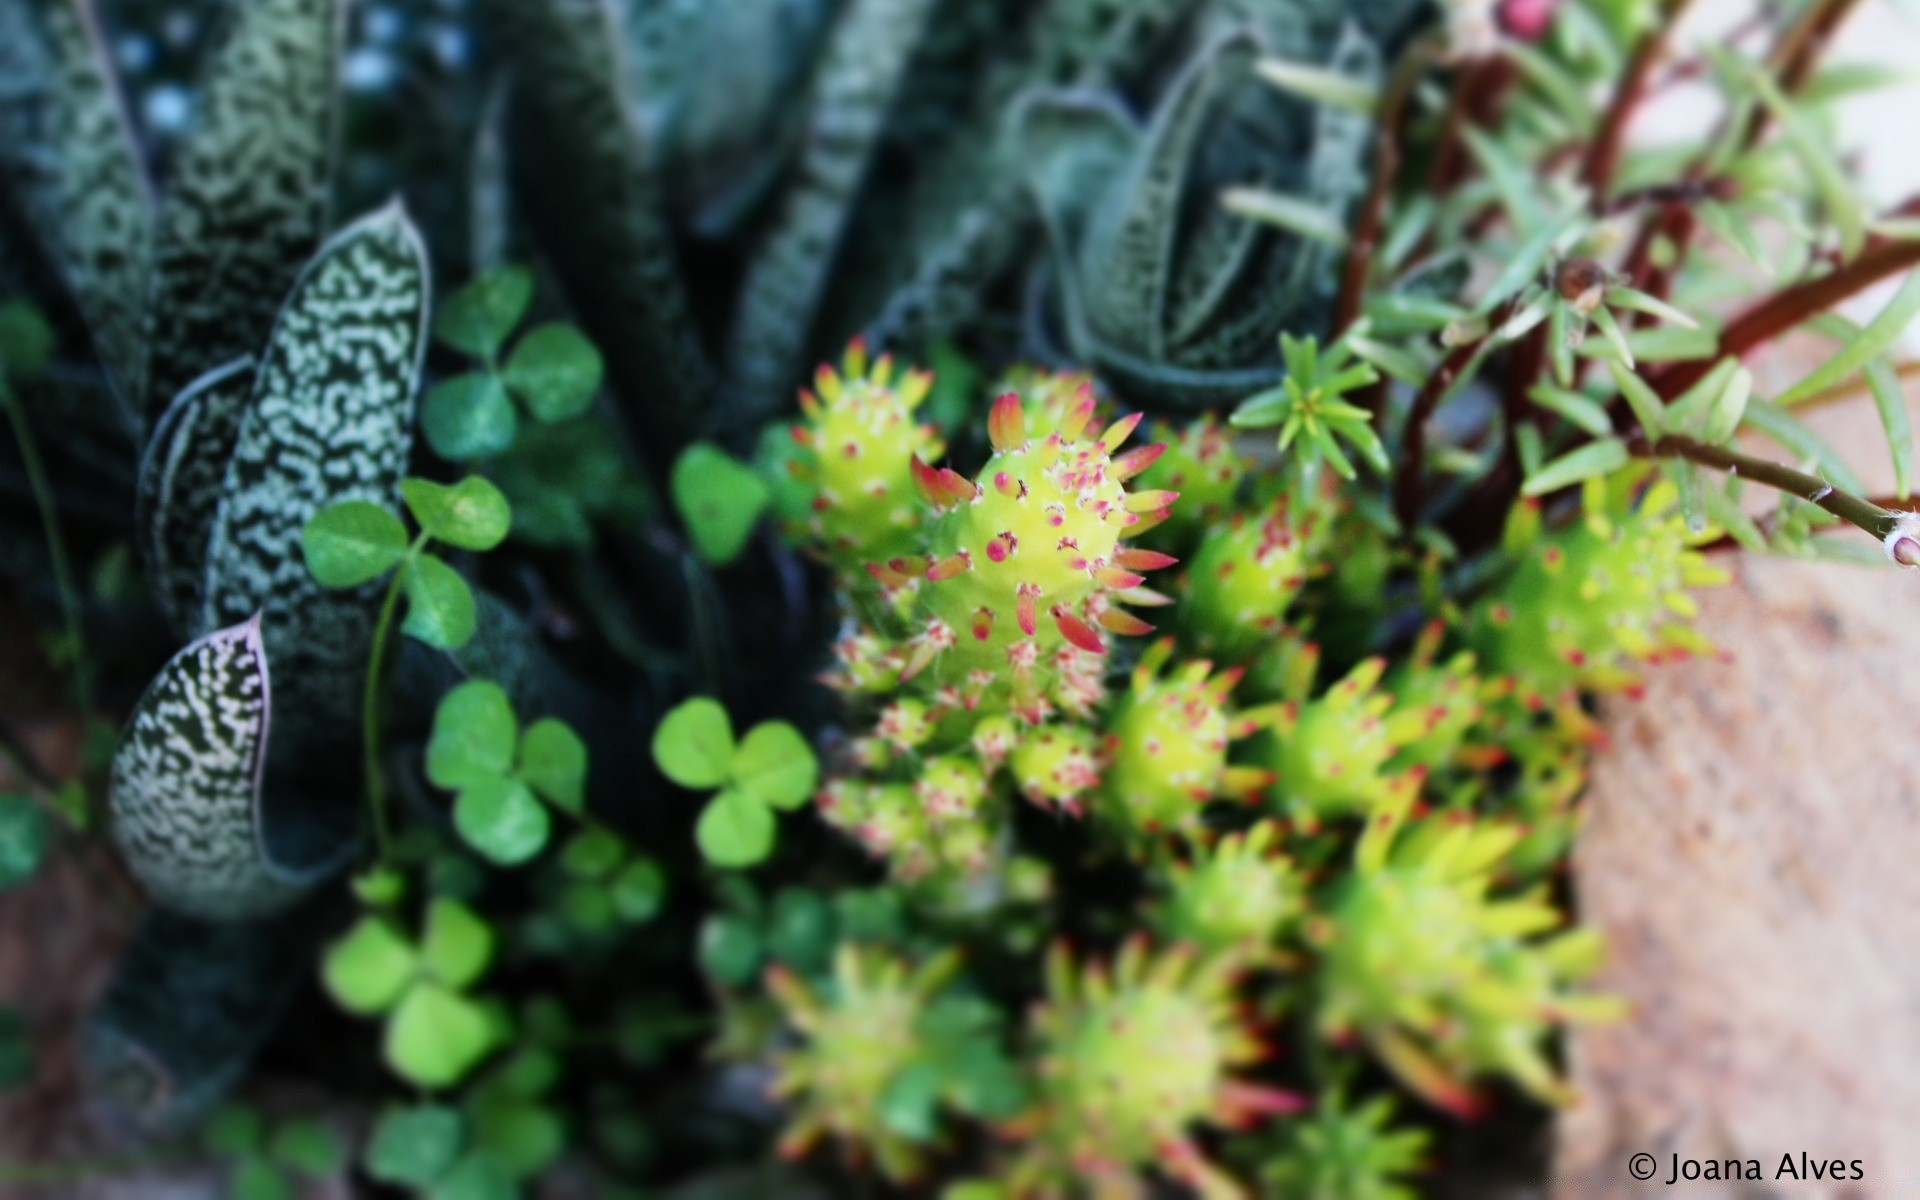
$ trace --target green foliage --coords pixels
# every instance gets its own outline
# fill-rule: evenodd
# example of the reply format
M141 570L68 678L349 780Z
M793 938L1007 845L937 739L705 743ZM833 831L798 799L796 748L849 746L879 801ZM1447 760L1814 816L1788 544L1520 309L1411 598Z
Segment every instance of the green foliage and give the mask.
M45 856L51 836L50 825L42 808L30 797L16 793L0 793L0 891L18 887L37 872Z
M362 1161L369 1176L384 1184L425 1189L443 1178L455 1164L468 1132L459 1110L446 1106L424 1104L389 1108L381 1113L364 1148Z
M426 758L427 778L437 786L457 793L453 811L454 826L465 840L489 860L504 867L525 863L546 848L552 821L542 800L578 817L583 815L588 751L578 735L556 718L542 718L521 731L510 700L501 686L486 680L469 680L446 693L436 712Z
M775 810L795 810L811 797L819 775L818 761L806 739L784 721L758 724L736 743L726 710L710 698L696 697L675 707L662 720L653 737L652 753L662 772L683 787L700 790L721 789L704 809L696 827L696 841L707 860L722 867L745 867L760 863L772 852L776 835Z
M1377 470L1387 469L1386 451L1372 428L1372 415L1343 396L1378 383L1381 376L1365 362L1355 362L1351 343L1341 339L1323 353L1314 338L1298 339L1282 333L1280 342L1287 373L1279 386L1248 398L1232 413L1231 424L1245 428L1279 427L1278 447L1284 454L1298 442L1301 450L1293 457L1300 470L1310 475L1326 462L1344 478L1353 479L1356 470L1342 442L1352 446Z
M423 403L422 428L435 452L452 461L490 460L512 449L521 433L516 400L538 424L566 423L585 414L600 390L605 368L598 350L576 327L560 322L547 322L515 336L532 303L533 275L524 266L504 265L483 274L444 300L434 322L434 337L443 344L477 360L476 368L440 381L428 393Z
M298 1193L298 1179L328 1182L337 1179L347 1159L337 1130L317 1119L297 1118L270 1121L259 1110L239 1105L227 1105L212 1114L201 1136L207 1150L230 1167L230 1193L238 1200L289 1200Z
M770 500L770 491L758 473L713 445L702 442L689 447L675 463L670 483L673 502L695 547L703 559L716 565L726 565L739 557Z

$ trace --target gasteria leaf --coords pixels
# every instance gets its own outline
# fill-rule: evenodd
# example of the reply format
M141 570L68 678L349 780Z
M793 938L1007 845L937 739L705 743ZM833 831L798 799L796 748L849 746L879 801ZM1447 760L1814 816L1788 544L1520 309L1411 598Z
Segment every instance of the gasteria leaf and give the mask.
M339 98L337 85L345 6L337 0L257 0L234 9L234 24L201 86L193 126L173 157L155 239L150 324L150 404L161 401L213 366L258 350L274 326L281 302L325 232Z
M260 808L271 705L271 686L259 617L189 644L170 661L140 699L121 738L112 767L110 797L115 833L127 864L159 903L188 914L217 920L256 916L289 903L301 889L271 869L260 846Z
M298 722L290 731L302 739L355 728L359 689L379 593L373 586L343 591L324 589L310 574L297 548L302 529L322 508L353 498L391 506L410 451L415 392L424 345L427 269L423 247L397 203L361 219L331 240L307 267L282 311L269 343L224 481L209 545L201 622L207 628L263 610L265 639L283 680L283 710Z
M135 515L138 548L159 604L177 637L191 637L200 624L208 547L228 462L237 443L241 423L254 386L256 361L247 356L210 371L189 385L161 414L143 452L137 483Z
M79 0L52 0L42 4L0 4L0 175L85 317L97 349L127 408L140 406L144 394L141 326L153 221L150 187L140 165L91 6Z

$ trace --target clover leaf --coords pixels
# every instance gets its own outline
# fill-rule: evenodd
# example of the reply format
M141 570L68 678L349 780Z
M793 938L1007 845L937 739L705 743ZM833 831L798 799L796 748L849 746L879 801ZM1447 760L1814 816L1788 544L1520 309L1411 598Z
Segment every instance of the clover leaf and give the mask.
M404 500L423 532L438 541L470 551L490 551L505 538L511 526L511 506L498 488L482 476L472 475L450 486L419 478L402 480L401 489Z
M361 1158L368 1175L379 1183L422 1189L434 1184L451 1170L463 1149L466 1137L466 1124L458 1109L431 1104L389 1108L380 1114Z
M496 375L475 370L447 379L429 389L422 402L421 428L433 450L444 458L454 461L488 458L505 452L514 445L519 431L519 418L511 397Z
M491 360L500 350L524 316L533 295L533 278L530 270L516 265L506 265L492 269L449 296L442 302L434 323L434 334L443 343L478 358Z
M726 709L709 697L695 697L671 709L656 729L652 745L655 762L676 784L693 789L722 789L703 812L695 827L696 842L709 862L726 867L746 867L764 860L774 847L776 824L771 809L796 809L810 797L818 781L818 760L803 736L787 722L765 722L748 731L747 736L736 743Z
M535 417L548 424L581 415L589 407L600 385L604 371L603 360L591 341L572 326L561 323L547 323L532 330L519 341L505 367L502 381L524 402Z
M311 518L303 530L303 547L310 572L323 586L337 588L355 587L385 575L405 558L409 546L405 528L400 519L388 509L366 500L348 500L322 509Z
M761 474L710 443L701 442L688 447L675 462L669 483L673 502L701 559L718 566L727 565L739 556L773 496Z
M589 752L575 731L553 717L535 721L522 736L508 696L496 683L475 679L449 690L438 707L427 747L427 776L437 786L457 793L453 812L454 826L467 843L496 864L511 866L528 861L545 847L551 835L551 818L539 798L575 816L583 815Z
M477 606L470 588L463 577L444 561L430 554L421 554L410 563L403 577L405 593L409 602L407 614L401 625L404 632L436 648L452 650L464 646L477 630Z

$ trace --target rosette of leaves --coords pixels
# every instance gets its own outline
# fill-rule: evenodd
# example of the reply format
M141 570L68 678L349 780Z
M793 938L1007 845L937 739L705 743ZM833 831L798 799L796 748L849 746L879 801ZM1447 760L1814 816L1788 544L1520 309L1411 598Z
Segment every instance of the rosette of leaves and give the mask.
M1345 1088L1332 1088L1323 1093L1313 1111L1287 1123L1282 1136L1282 1149L1263 1167L1262 1180L1275 1196L1334 1200L1415 1200L1419 1194L1407 1180L1426 1169L1430 1137L1423 1129L1394 1127L1394 1103L1390 1096L1375 1096L1357 1104L1347 1099Z
M556 321L542 323L515 336L532 302L534 287L532 273L522 266L506 265L492 269L441 302L432 327L436 341L475 360L472 369L439 382L423 397L421 429L435 452L452 461L487 459L509 452L519 435L522 410L540 424L558 424L583 416L592 405L605 372L600 353L573 325Z
M723 867L745 867L763 861L773 850L776 834L775 810L796 810L812 797L819 775L819 763L806 739L790 724L773 720L755 726L737 742L725 707L707 697L695 697L673 708L656 727L652 743L654 760L669 779L683 787L703 791L719 789L703 810L695 829L696 841L707 860Z
M562 720L544 717L521 729L505 689L488 680L471 680L452 689L438 705L426 754L426 774L434 785L458 793L453 808L453 824L463 840L496 866L515 866L543 851L551 835L551 820L542 800L578 818L583 817L588 754L583 742Z
M1113 104L1068 94L1034 98L1028 105L1028 171L1048 226L1054 263L1042 324L1033 331L1043 343L1062 342L1074 360L1091 365L1125 391L1165 405L1196 407L1231 400L1274 381L1279 371L1261 352L1280 327L1304 331L1317 323L1333 288L1326 236L1249 221L1217 202L1222 189L1255 181L1315 216L1312 229L1338 228L1347 202L1363 189L1364 117L1279 93L1259 80L1253 68L1266 53L1330 62L1333 70L1365 80L1378 72L1378 50L1355 28L1330 38L1299 14L1276 15L1276 19L1223 30L1197 49L1157 102L1144 129Z
M390 914L369 913L326 950L321 978L338 1004L355 1015L383 1019L383 1055L388 1065L409 1083L435 1090L456 1085L499 1043L503 1033L498 1017L469 992L485 972L494 951L494 933L484 920L460 902L440 897L429 902L418 937L409 935Z

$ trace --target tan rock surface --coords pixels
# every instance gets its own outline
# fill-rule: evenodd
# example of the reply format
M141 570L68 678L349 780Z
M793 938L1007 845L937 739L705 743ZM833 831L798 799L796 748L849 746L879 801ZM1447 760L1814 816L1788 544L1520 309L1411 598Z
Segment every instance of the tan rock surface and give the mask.
M1703 595L1702 627L1729 651L1727 660L1701 660L1653 671L1645 699L1609 706L1613 743L1595 765L1589 824L1573 860L1583 918L1607 931L1613 951L1602 984L1636 1006L1627 1023L1575 1036L1569 1050L1584 1104L1561 1122L1555 1195L1573 1200L1595 1197L1920 1197L1920 827L1920 578L1910 573L1743 557L1736 585ZM1665 1187L1675 1152L1684 1157L1758 1159L1764 1183ZM1775 1177L1783 1153L1862 1160L1865 1180L1838 1184ZM1653 1182L1637 1185L1626 1172L1629 1157L1642 1151L1659 1159Z

